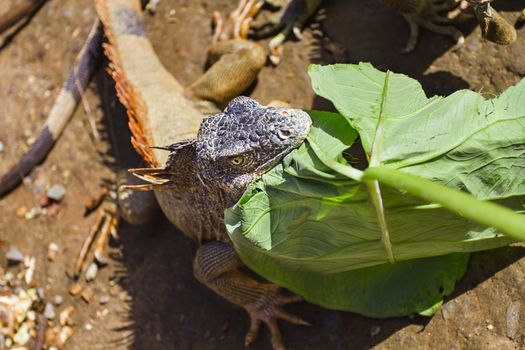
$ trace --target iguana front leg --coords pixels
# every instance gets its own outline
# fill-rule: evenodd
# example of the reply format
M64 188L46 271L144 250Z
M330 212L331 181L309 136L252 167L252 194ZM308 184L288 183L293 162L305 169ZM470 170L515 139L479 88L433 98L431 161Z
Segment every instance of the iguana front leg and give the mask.
M283 305L304 300L299 296L287 296L280 294L279 287L273 284L261 283L249 277L238 270L242 263L232 245L220 242L210 242L203 245L198 249L193 265L194 274L197 279L227 300L244 308L250 316L250 327L245 338L245 346L251 344L257 336L261 323L265 323L270 330L273 349L284 349L281 334L277 324L279 318L298 325L309 325L306 321L285 311L282 307Z
M266 56L262 47L254 42L242 39L232 39L230 40L220 41L211 46L208 53L209 61L213 64L197 81L187 88L193 97L201 100L212 101L222 108L233 98L239 95L244 91L255 81L260 70L264 65L266 61Z

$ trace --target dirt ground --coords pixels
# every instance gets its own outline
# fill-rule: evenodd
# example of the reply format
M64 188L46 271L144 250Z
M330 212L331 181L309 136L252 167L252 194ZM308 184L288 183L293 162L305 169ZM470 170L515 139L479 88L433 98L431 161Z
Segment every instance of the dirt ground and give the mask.
M137 166L137 159L129 145L123 109L115 98L112 82L101 69L68 127L50 155L17 190L0 200L0 231L2 266L7 269L4 255L9 247L17 247L22 253L37 258L35 284L44 287L47 300L59 295L65 299L58 311L69 305L75 306L73 335L66 345L66 349L242 349L249 319L243 310L221 299L193 278L191 266L195 245L183 236L160 215L153 221L141 226L123 224L120 229L121 241L110 246L110 264L100 270L95 281L88 283L96 295L89 303L68 294L73 263L82 241L96 220L96 214L83 218L84 202L97 193L100 184L112 176L114 168ZM469 88L490 95L499 93L525 76L525 29L520 29L517 42L506 48L484 41L471 18L457 25L466 34L466 43L454 52L450 38L422 31L419 44L414 52L408 55L399 54L408 36L408 27L401 16L374 0L332 1L324 3L324 18L313 22L302 40L286 42L282 64L275 68L268 65L262 72L256 85L248 94L264 103L278 98L301 108L333 109L328 102L314 96L306 72L309 62L325 63L370 61L377 67L407 74L420 80L427 94L448 94L460 88ZM473 255L469 269L441 310L433 318L411 317L378 320L321 308L307 303L290 306L289 310L312 323L310 328L282 324L285 344L291 349L525 349L525 247L510 247ZM0 140L5 148L0 154L0 174L4 172L27 149L32 137L36 136L95 17L91 2L83 0L53 1L48 2L11 40L4 41L0 54ZM210 13L216 9L225 14L233 9L235 1L215 1L161 0L154 16L146 16L148 34L162 62L181 83L189 84L203 72L210 35ZM63 184L68 191L56 217L40 216L30 220L16 216L18 210L37 206L45 188L53 184ZM513 22L524 1L496 1L493 5ZM268 330L263 330L251 349L268 349L270 345ZM53 262L47 261L47 247L52 241L60 247L58 258ZM2 0L1 12L18 0ZM103 305L99 301L102 296L109 296L109 302ZM93 124L101 136L94 137Z

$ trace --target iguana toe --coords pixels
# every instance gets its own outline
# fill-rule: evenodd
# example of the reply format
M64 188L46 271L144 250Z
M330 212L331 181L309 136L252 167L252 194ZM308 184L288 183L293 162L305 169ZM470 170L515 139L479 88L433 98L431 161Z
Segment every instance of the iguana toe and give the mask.
M278 318L294 324L309 326L310 324L301 318L289 313L282 308L282 305L303 301L302 297L297 295L287 296L279 294L279 289L276 285L275 288L271 288L262 298L254 302L244 306L250 317L250 327L245 338L245 346L249 346L254 341L258 334L261 323L265 323L270 331L273 350L285 350L283 343L281 333L277 323Z

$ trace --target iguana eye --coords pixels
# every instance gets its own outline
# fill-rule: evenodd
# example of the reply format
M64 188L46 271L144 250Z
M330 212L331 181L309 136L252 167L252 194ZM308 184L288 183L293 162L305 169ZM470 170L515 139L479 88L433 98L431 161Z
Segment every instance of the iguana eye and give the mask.
M241 165L244 161L244 158L240 156L236 156L231 158L230 157L230 161L233 165L237 166Z
M291 136L291 132L289 130L285 129L282 129L278 130L278 135L283 141Z

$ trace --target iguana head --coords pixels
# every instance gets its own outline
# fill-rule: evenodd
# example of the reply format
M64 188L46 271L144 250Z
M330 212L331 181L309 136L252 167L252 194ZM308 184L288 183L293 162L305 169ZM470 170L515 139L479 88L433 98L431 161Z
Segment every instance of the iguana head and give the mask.
M241 96L233 99L222 113L211 116L203 120L198 133L196 145L196 156L200 176L207 181L221 184L233 190L243 191L251 182L278 163L286 155L303 142L307 135L311 124L311 120L307 113L301 110L288 108L280 108L263 106L253 99Z

